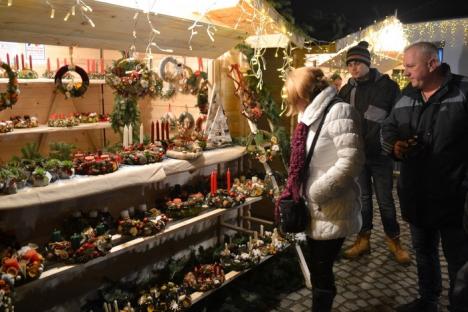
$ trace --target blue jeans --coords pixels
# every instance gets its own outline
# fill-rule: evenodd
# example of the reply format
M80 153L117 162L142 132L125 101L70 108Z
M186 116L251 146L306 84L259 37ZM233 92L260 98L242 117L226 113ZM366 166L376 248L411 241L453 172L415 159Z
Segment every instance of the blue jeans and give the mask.
M362 224L361 233L370 231L373 227L373 219L372 184L374 188L380 212L384 231L389 238L397 238L400 234L400 228L396 218L396 210L392 194L393 184L393 161L387 156L380 155L368 158L358 180L361 190L361 195L363 226Z
M468 260L468 236L463 230L461 226L457 227L439 229L430 229L417 227L410 224L413 247L416 253L416 258L418 274L419 293L422 299L428 302L437 302L442 290L441 279L441 271L439 257L439 242L441 241L444 254L448 264L448 270L450 283L449 298L451 305L451 311L468 311L468 307L464 306L460 306L452 300L452 294L457 272Z

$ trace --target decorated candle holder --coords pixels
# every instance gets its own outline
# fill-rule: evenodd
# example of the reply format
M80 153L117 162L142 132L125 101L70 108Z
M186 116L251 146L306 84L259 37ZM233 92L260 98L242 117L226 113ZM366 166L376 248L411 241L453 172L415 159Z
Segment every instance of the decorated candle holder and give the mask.
M209 208L205 203L205 197L200 192L196 194L191 194L186 201L181 201L183 200L179 198L175 198L165 203L167 208L166 212L171 218L178 219L196 216L203 210Z
M195 131L195 121L192 115L187 112L183 112L179 117L177 121L177 135L172 138L170 143L168 147L167 156L171 158L182 159L195 159L202 155L203 150L206 146L206 137L202 133Z
M3 252L1 263L2 262L1 273L10 275L15 283L22 283L39 278L44 268L44 258L37 250L37 246L33 244L26 245L18 250L9 249Z
M237 193L242 194L248 197L257 197L262 196L265 190L265 185L263 181L254 175L251 179L246 179L243 175L242 177L234 179L234 182L231 191Z
M117 171L119 167L121 161L120 156L108 153L107 154L97 153L76 153L73 158L74 169L76 174L81 175L98 175L110 173Z
M14 125L12 121L0 121L0 133L5 133L12 132L14 128Z
M21 79L35 79L39 78L39 76L37 72L31 69L27 68L26 68L17 72L18 78Z
M28 115L20 116L16 116L10 117L10 120L13 122L14 128L20 129L25 128L31 128L38 127L39 123L37 117Z
M102 224L98 224L95 229L91 227L84 229L80 234L76 233L70 236L69 240L64 240L59 230L55 230L53 233L51 242L49 242L46 248L48 259L62 262L83 263L98 257L104 256L112 249L111 235L108 234L105 228Z
M49 118L48 122L47 123L49 127L69 127L78 126L80 123L80 119L73 115L66 116L63 114L52 114Z
M261 240L256 240L254 244L251 240L248 244L232 245L229 246L226 242L224 250L220 254L220 262L224 268L228 271L241 271L252 267L258 264L264 256L259 248L264 244Z
M143 293L138 300L138 306L141 311L184 311L190 308L191 304L191 299L186 287L176 284L172 282L168 282L158 287L153 287Z
M162 231L170 220L167 216L156 209L151 209L148 216L138 219L131 218L128 210L124 210L121 212L121 216L117 223L118 223L117 230L118 234L133 236L133 237L140 236L149 236L154 235Z
M122 159L122 163L129 165L142 165L159 162L163 159L165 154L165 150L161 142L157 142L146 145L140 144L134 144L124 148L119 154Z
M206 201L209 207L218 208L229 208L237 206L242 204L245 202L246 196L242 194L234 192L229 192L224 189L218 189L213 193L209 193L206 198Z
M224 271L220 264L207 264L196 266L193 271L186 274L184 278L184 285L190 289L197 291L207 291L221 286L225 279Z

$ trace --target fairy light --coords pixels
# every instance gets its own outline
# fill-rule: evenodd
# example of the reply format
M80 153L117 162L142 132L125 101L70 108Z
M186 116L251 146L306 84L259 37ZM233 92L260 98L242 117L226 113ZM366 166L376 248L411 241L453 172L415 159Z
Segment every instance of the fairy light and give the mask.
M457 39L457 33L463 32L463 45L468 46L468 18L461 18L463 19L458 19L439 21L426 22L422 23L408 24L404 25L404 31L406 36L410 41L425 40L433 42L438 41L445 41L447 46L453 47L458 45L461 43Z

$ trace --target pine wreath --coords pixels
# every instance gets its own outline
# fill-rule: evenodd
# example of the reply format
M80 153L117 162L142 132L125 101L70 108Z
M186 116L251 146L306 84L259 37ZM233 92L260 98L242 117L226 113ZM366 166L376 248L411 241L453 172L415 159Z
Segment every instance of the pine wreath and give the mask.
M65 95L66 98L83 96L83 95L87 90L89 86L89 77L84 69L78 66L74 65L65 65L60 68L55 75L55 82L56 90ZM79 74L82 81L77 83L73 82L73 78L69 83L65 84L62 81L65 74L70 71L74 71Z
M0 93L0 111L1 111L7 108L10 108L17 102L18 96L20 92L18 86L17 74L13 71L9 65L0 61L0 67L4 69L9 80L7 86L6 92Z

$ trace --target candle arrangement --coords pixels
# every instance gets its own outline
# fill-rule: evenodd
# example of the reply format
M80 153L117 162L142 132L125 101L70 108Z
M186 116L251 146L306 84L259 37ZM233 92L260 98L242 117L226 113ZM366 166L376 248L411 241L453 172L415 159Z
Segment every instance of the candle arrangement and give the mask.
M0 133L5 133L12 132L14 128L14 123L12 121L8 120L6 121L0 121Z
M133 236L133 237L140 236L149 236L154 235L162 231L170 220L167 216L156 209L151 209L148 213L146 210L146 206L141 206L143 207L139 207L138 216L132 217L129 210L124 210L121 212L121 216L118 222L117 231L119 234Z
M191 304L191 299L186 287L170 282L169 282L157 287L153 287L143 292L143 293L138 300L138 306L140 311L184 311L190 308Z
M172 158L181 159L195 159L202 155L202 151L206 146L206 137L202 134L195 131L195 122L193 116L187 112L183 112L179 117L177 122L177 126L178 132L176 136L171 139L171 142L168 147L167 156ZM167 130L168 131L168 125L166 122Z
M28 115L20 116L16 116L10 117L10 119L13 123L14 127L19 129L24 128L31 128L38 127L39 123L37 117Z
M8 274L15 283L13 284L22 283L39 278L44 268L44 258L37 250L38 246L31 244L22 247L18 251L12 248L8 248L2 252L1 259L1 274Z
M121 161L120 156L108 153L106 154L99 153L79 153L74 153L73 159L73 163L75 170L76 174L81 175L97 175L111 173L118 170Z
M80 119L78 118L73 114L67 114L69 115L61 114L52 114L49 118L47 123L49 127L69 127L78 126L80 123Z
M124 148L119 154L122 160L122 163L129 165L142 165L154 163L159 162L163 159L165 154L165 150L163 146L160 142L156 141L155 143L151 143L146 145L142 144L134 144Z
M202 193L195 193L197 194L192 194L188 196L187 200L184 201L180 198L175 198L166 202L166 212L171 218L178 219L196 216L202 211L208 207L205 203L205 198Z
M188 288L195 291L207 291L219 287L225 280L224 272L222 266L219 264L206 264L196 266L193 271L186 274L184 278L184 285Z

